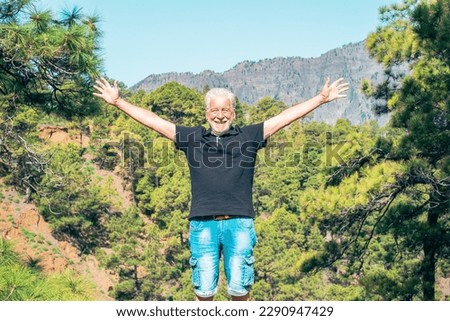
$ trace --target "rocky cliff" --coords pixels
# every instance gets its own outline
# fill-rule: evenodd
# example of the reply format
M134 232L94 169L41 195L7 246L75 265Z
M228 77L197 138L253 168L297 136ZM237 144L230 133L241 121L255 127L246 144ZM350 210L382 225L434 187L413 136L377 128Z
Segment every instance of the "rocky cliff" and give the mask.
M381 124L385 124L388 119L388 115L376 116L372 107L374 102L363 95L360 90L361 79L370 79L376 83L383 79L383 67L370 57L363 41L334 49L315 58L287 57L280 57L256 61L242 61L232 68L222 73L207 70L197 74L191 73L167 73L150 75L132 87L133 90L142 89L146 91L150 91L170 81L175 81L189 87L202 91L206 87L226 87L233 91L241 101L251 104L255 103L261 98L267 96L281 100L290 105L303 101L318 93L328 75L332 80L342 77L351 85L346 99L319 107L311 116L312 120L334 123L337 118L344 118L349 120L354 124L360 124L369 120L375 119Z

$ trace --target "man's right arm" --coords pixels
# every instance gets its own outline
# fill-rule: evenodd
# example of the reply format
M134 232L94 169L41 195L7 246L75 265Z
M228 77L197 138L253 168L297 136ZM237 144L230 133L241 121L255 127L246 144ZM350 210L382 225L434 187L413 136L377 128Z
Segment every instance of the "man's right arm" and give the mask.
M176 128L175 124L163 119L151 111L134 105L121 98L119 94L119 89L116 81L114 81L114 86L111 86L107 80L103 77L95 83L94 87L98 92L94 93L94 95L101 98L110 104L115 106L140 123L156 131L171 140L175 142L176 132Z

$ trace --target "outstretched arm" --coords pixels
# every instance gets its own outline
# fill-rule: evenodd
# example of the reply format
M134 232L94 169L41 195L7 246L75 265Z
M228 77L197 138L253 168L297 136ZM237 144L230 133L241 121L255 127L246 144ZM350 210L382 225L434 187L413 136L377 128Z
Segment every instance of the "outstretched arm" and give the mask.
M264 138L266 139L294 121L304 116L322 104L330 102L338 98L347 97L342 93L349 89L348 83L342 83L343 78L338 79L329 86L330 80L328 78L320 93L316 96L304 102L291 107L285 110L276 116L269 119L264 122Z
M120 98L117 81L115 81L113 86L104 78L102 76L100 80L96 80L96 85L93 87L99 92L95 92L94 95L101 98L106 102L117 107L128 115L142 124L158 132L169 139L175 142L176 126L174 124L161 118L154 113L146 109L134 105Z

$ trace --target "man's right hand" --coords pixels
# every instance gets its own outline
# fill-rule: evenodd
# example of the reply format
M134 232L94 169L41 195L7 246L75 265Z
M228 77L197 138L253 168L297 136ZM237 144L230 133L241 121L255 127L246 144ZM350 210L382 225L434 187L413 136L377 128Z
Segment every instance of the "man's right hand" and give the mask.
M114 81L113 87L105 78L101 77L98 81L97 79L94 88L99 92L94 92L93 95L101 98L108 103L115 106L137 121L151 129L153 129L167 138L175 142L176 130L176 125L158 116L150 110L136 106L120 98L117 81Z
M112 105L116 105L118 100L120 99L119 90L118 83L117 85L117 80L114 81L114 85L112 87L110 84L105 78L101 77L99 80L95 80L97 85L94 85L94 88L99 92L94 92L93 95L101 98L106 102Z

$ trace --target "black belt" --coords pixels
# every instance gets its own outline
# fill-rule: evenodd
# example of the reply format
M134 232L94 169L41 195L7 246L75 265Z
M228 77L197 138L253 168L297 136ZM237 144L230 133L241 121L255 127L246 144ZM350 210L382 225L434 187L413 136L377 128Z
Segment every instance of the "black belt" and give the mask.
M233 218L239 217L240 216L230 215L217 215L213 216L205 216L193 217L192 220L212 220L220 221L223 220L227 220Z

